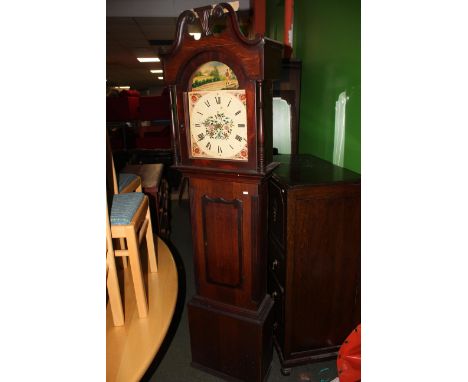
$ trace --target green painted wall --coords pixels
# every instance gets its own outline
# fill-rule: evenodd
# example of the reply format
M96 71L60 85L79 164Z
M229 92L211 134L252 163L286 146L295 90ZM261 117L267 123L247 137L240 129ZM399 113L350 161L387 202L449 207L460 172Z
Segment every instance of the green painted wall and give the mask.
M361 91L360 60L360 0L296 0L294 14L295 18L294 31L294 56L302 61L303 67L302 75L299 144L299 152L313 154L331 162L333 158L335 103L341 91L346 91L349 98L346 108L346 125L344 167L360 173L360 118L360 95Z
M335 104L341 92L346 91L349 98L346 108L346 125L344 167L360 173L360 95L361 91L360 80L360 0L295 0L294 21L294 47L293 56L302 61L301 107L299 138L299 152L312 154L332 162L333 158ZM283 35L284 0L267 0L267 13L266 33L269 37L282 41Z

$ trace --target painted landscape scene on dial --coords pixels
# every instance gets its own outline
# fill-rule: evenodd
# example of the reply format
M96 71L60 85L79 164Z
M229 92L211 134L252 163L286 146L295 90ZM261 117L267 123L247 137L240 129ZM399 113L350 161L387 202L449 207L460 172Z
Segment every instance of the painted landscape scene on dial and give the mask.
M211 61L202 65L197 69L192 77L192 89L212 91L215 90L223 90L238 89L239 86L237 78L233 70L224 63L216 61Z

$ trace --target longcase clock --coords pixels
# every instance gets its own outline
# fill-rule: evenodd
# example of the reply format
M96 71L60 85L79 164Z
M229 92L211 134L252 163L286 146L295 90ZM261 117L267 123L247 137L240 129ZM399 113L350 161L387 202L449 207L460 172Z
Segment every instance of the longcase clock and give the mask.
M178 19L176 39L170 51L162 54L165 80L170 89L172 108L172 133L176 168L189 178L189 191L197 294L188 304L189 323L193 366L218 375L245 381L262 381L266 379L272 360L272 298L266 293L267 279L267 181L275 165L272 161L272 80L280 76L282 44L257 35L255 39L247 39L240 31L236 15L230 4L222 3L214 7L210 6L183 12ZM198 24L202 31L201 39L195 40L187 31L187 24Z

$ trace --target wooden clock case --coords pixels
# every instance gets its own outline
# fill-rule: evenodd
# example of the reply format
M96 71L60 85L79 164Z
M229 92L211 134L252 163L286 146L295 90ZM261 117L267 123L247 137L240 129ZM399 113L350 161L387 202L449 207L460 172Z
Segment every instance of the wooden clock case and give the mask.
M172 128L175 168L189 178L189 191L197 294L188 304L188 309L192 356L192 365L229 379L248 381L265 381L271 364L272 354L273 301L267 293L267 235L268 179L275 165L272 161L272 80L279 78L283 45L258 35L252 40L245 38L239 28L236 14L229 4L221 3L214 7L210 6L183 12L178 18L176 39L170 51L161 53L166 82L170 90L172 106ZM247 104L247 132L248 160L243 162L190 157L189 120L186 93L192 90L192 76L201 65L211 61L218 61L227 65L234 71L241 89L245 89ZM199 23L202 30L202 37L197 41L187 33L187 24ZM220 24L225 28L219 33L213 33Z

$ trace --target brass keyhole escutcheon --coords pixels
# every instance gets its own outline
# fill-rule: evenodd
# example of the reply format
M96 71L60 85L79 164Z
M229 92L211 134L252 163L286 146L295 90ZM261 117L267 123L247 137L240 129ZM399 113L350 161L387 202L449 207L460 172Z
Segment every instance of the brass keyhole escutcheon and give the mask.
M275 271L273 270L277 269L279 263L278 260L274 260L272 264L272 270Z

